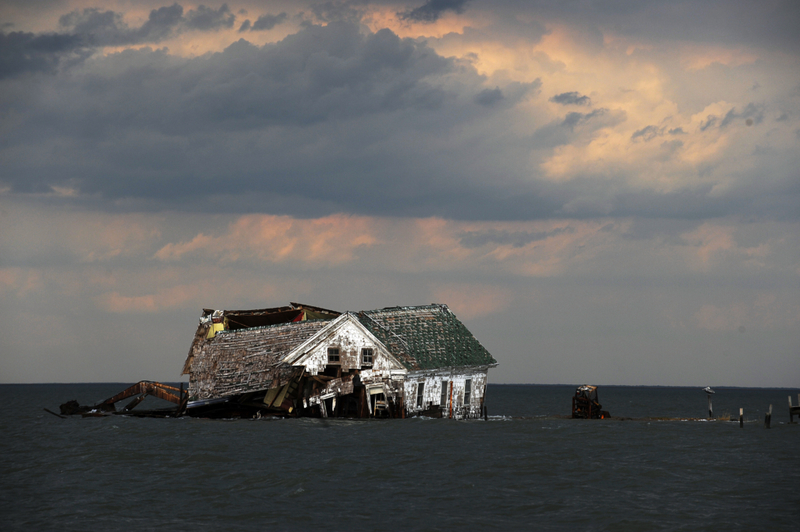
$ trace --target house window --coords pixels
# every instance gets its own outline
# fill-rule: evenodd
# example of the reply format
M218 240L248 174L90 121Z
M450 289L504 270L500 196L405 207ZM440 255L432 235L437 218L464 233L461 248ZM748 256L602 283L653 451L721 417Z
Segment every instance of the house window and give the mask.
M329 347L327 351L328 355L328 363L340 363L340 351L338 347Z
M417 387L417 408L421 408L423 404L424 388L424 383L419 383Z
M471 392L471 379L467 379L465 382L464 401L464 405L468 405L470 404Z
M441 393L440 404L443 408L447 406L448 398L448 381L444 380L442 380L441 387Z
M362 365L373 365L373 348L362 348L361 352L362 358Z

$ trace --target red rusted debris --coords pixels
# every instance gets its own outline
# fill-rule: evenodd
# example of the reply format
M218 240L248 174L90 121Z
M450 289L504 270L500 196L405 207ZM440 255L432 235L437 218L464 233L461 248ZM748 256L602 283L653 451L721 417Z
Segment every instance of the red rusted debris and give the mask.
M184 414L188 398L188 391L183 389L183 383L180 388L152 381L140 381L119 393L93 406L81 405L75 399L60 405L61 416L74 415L80 415L84 417L101 417L114 414L144 417L176 417ZM156 410L134 411L132 410L149 395L174 403L177 407ZM116 403L123 400L135 396L135 398L119 411L116 408Z
M602 410L602 406L598 401L597 387L590 385L582 385L577 387L575 394L572 400L572 417L586 419L603 419L611 417L609 412Z
M103 416L112 414L171 417L183 415L216 418L306 417L404 418L408 416L448 417L461 419L485 417L485 397L488 369L497 365L496 361L446 305L437 304L342 313L315 306L292 303L288 306L251 310L220 310L204 309L183 369L189 380L188 390L145 380L93 406L81 406L74 400L61 406L61 415ZM175 403L176 408L143 412L133 410L148 394ZM126 398L134 398L119 412L114 404Z

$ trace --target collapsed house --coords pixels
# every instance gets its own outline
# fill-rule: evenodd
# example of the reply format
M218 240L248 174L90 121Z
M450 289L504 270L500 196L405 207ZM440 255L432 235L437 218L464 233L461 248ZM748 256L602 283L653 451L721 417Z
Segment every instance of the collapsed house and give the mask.
M290 306L256 310L204 310L183 371L189 378L187 415L208 417L310 416L315 417L402 417L420 415L435 417L476 418L486 413L484 404L488 369L497 365L496 361L446 305L436 304L342 313L292 302Z

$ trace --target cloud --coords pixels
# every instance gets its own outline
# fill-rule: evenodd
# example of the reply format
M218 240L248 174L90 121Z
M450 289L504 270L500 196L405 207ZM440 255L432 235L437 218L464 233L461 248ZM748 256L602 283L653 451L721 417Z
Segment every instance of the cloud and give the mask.
M60 17L59 22L61 28L83 37L94 46L117 46L142 43L156 43L170 37L183 21L183 7L177 4L151 10L147 21L141 26L137 28L130 28L123 20L123 14L111 11L104 11L97 8L87 8L80 11L76 10Z
M246 20L241 26L238 31L240 32L251 31L258 31L271 30L276 26L285 22L288 18L287 12L283 12L277 15L266 14L261 16L251 25L250 21Z
M634 132L631 136L631 140L641 139L647 141L651 140L654 138L663 134L663 129L654 125L650 125Z
M287 217L250 215L242 217L230 225L225 235L215 236L199 233L191 241L165 245L155 253L155 258L167 262L181 260L187 256L212 256L223 262L235 262L241 260L254 260L270 262L297 261L318 265L339 264L353 260L355 251L360 247L375 245L376 239L366 219L342 216L333 216L305 222Z
M460 244L467 248L479 248L490 244L509 245L515 248L520 248L526 246L531 243L543 240L550 237L556 236L564 232L573 232L575 229L568 227L561 227L550 231L532 232L526 232L518 231L512 232L500 230L468 231L464 233L459 240Z
M0 32L0 79L17 76L29 72L40 72L53 73L64 61L80 61L90 54L91 47L82 36L73 34L60 34L52 33L39 35L28 32L14 32L8 33Z
M735 108L731 108L720 123L718 127L723 128L736 121L744 119L747 125L758 124L762 123L764 118L764 113L763 106L759 106L751 102L744 109L741 113L737 113Z
M132 313L142 312L151 313L183 307L189 301L197 299L198 293L198 287L194 285L175 285L156 293L141 295L127 296L115 291L98 296L97 301L100 308L113 313Z
M449 11L459 14L465 12L465 7L469 0L429 0L421 6L399 13L398 17L403 20L414 22L430 23L435 22L445 13Z
M587 113L571 112L566 115L561 125L573 130L577 126L601 117L608 115L610 109L602 108Z
M502 312L508 309L514 300L514 293L504 287L481 284L457 283L449 283L433 287L433 296L436 301L448 302L446 303L460 319L474 319Z
M211 31L232 27L235 17L224 3L217 11L201 5L195 10L191 10L183 17L183 7L177 4L151 10L147 21L138 27L131 28L125 23L123 13L97 8L87 8L70 12L59 17L59 26L63 33L50 33L38 34L27 32L0 32L0 79L14 76L27 72L54 72L61 63L78 64L92 55L98 47L132 45L146 43L158 43L173 37L183 30ZM279 23L284 20L278 15L274 23ZM260 23L269 24L268 18Z
M188 11L185 18L185 24L187 28L204 31L216 30L233 27L235 16L230 10L227 4L223 4L216 10L200 4L197 9Z
M486 106L490 106L500 101L504 98L502 91L497 87L494 89L486 89L480 92L475 98L475 102L481 105Z
M581 95L577 92L566 92L553 96L548 100L552 102L564 105L580 105L587 106L591 105L591 99L587 96Z
M98 206L110 201L130 209L176 209L214 213L266 212L299 216L322 216L335 213L490 220L537 220L552 217L636 216L704 218L736 214L750 216L798 216L790 201L799 193L791 186L797 123L789 95L769 61L712 67L687 75L678 59L687 46L659 52L642 36L610 34L588 48L565 37L582 30L576 15L548 10L534 14L503 2L490 6L472 2L450 34L428 38L433 28L402 24L393 14L398 8L358 3L313 4L330 22L322 27L311 23L313 11L286 11L284 21L305 20L285 32L252 32L259 18L269 26L284 14L251 13L245 34L228 25L232 13L227 7L194 9L191 16L178 4L153 10L145 21L134 26L133 15L95 9L75 11L64 16L61 31L80 38L43 55L14 53L14 62L27 54L31 62L7 68L0 130L8 141L0 146L0 190L51 199L53 190L70 191L59 199ZM159 49L120 46L100 51L98 42L146 44L147 40L165 45ZM762 80L758 103L752 101L752 78ZM737 91L730 79L747 78L747 90ZM210 32L230 27L210 39L187 21ZM590 85L592 98L570 89ZM364 23L343 22L346 10ZM49 76L22 76L26 68ZM680 135L680 142L664 142L667 135ZM775 130L753 127L768 122Z

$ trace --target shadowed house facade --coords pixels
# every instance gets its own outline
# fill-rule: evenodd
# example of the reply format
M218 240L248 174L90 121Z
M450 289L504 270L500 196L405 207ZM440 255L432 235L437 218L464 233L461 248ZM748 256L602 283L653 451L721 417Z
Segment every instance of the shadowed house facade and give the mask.
M484 406L488 369L497 365L496 361L446 305L437 304L341 313L323 308L293 303L286 307L240 311L225 311L205 309L184 367L184 374L189 374L189 393L188 414L215 417L247 417L267 415L329 417L399 417L422 415L463 419L480 417Z

